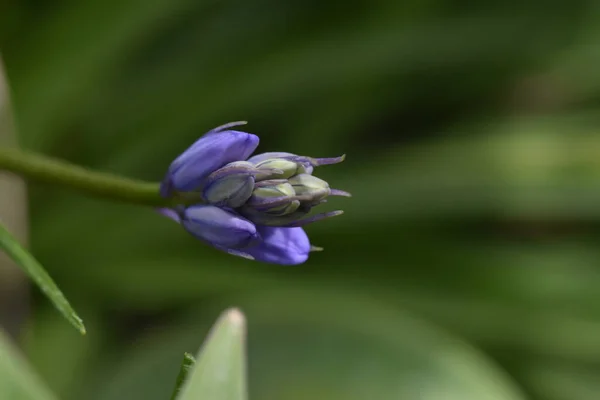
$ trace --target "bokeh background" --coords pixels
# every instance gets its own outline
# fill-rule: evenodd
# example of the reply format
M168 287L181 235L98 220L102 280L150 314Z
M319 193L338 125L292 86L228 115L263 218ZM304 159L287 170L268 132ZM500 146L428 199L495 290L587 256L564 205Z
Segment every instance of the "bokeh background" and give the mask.
M248 120L247 130L261 136L260 152L281 150L314 156L348 155L346 163L318 170L334 187L353 192L354 198L330 201L346 215L307 227L313 243L326 248L299 268L265 265L231 257L198 243L177 226L148 209L91 199L60 188L36 184L29 185L29 241L33 252L50 272L88 325L88 335L81 338L35 290L20 341L32 365L62 399L156 400L169 398L183 352L195 352L215 318L227 306L239 306L249 318L249 375L252 400L351 399L466 400L592 400L600 397L600 5L597 1L459 2L436 0L322 2L311 0L200 1L184 0L59 1L5 0L0 5L0 47L11 89L20 146L93 168L148 180L160 181L171 160L204 132L227 121Z

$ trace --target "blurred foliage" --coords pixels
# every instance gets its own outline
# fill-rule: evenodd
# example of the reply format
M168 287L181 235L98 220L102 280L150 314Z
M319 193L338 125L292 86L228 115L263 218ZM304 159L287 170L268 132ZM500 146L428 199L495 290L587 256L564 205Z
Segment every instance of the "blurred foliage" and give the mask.
M30 188L33 250L81 314L90 334L80 338L41 299L34 310L25 345L32 364L63 399L167 399L183 352L193 350L219 312L229 305L239 306L249 318L250 394L253 399L416 399L491 399L596 400L600 370L600 249L600 133L600 3L590 0L529 2L518 4L496 1L458 3L439 0L319 2L313 0L197 1L190 0L49 2L7 0L0 5L0 45L10 79L22 146L89 166L142 179L159 180L173 158L204 132L227 121L249 120L248 131L261 135L260 151L284 150L316 156L349 155L345 164L323 168L321 176L355 196L333 202L347 214L307 228L314 244L327 248L298 269L263 265L228 256L198 243L171 222L146 209L106 203L38 184Z
M14 345L2 329L0 332L0 396L5 399L22 400L51 400L56 399L32 372L28 364L23 360L23 356L14 348Z

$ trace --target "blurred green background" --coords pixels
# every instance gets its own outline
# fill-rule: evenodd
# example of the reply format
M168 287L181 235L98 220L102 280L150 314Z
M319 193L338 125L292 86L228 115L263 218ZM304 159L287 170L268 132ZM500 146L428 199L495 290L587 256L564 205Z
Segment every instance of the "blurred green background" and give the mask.
M326 248L299 268L265 265L231 257L197 242L176 225L148 209L99 201L46 185L29 185L30 240L32 251L48 269L87 324L89 335L81 338L36 291L22 342L32 365L62 399L168 399L184 351L195 352L217 315L227 306L239 306L249 318L249 376L251 399L582 400L600 398L600 5L597 1L461 2L438 0L323 2L312 0L199 1L183 0L60 1L4 0L0 5L0 46L11 88L20 144L26 149L59 157L93 168L149 180L160 181L171 160L208 129L230 121L249 120L247 131L261 135L260 152L280 150L320 157L347 154L347 162L318 170L334 187L350 191L355 197L330 201L346 215L307 227L313 243Z

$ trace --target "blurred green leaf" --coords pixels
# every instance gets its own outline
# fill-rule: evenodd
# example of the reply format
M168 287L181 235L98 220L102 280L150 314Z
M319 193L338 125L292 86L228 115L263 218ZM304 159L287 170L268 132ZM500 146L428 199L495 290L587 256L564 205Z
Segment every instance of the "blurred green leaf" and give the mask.
M82 384L88 377L99 355L105 351L106 344L110 342L115 327L112 322L106 323L99 314L97 308L89 306L90 296L84 291L80 293L73 293L70 297L76 302L84 305L82 310L86 317L86 327L90 333L83 337L69 325L64 323L64 318L45 302L43 307L39 306L32 310L30 329L26 332L23 342L23 350L29 361L43 377L48 387L58 396L62 399L82 399L87 397L87 390ZM56 360L60 360L60 368L56 368Z
M55 400L54 395L49 391L32 371L26 362L14 347L4 332L0 329L0 398L8 400Z
M83 106L79 99L86 96L86 92L102 82L145 37L149 30L158 29L171 18L185 11L193 3L187 0L145 2L138 0L104 2L93 2L66 4L51 9L34 29L28 31L18 48L8 47L7 56L11 61L7 65L8 75L14 82L14 101L24 147L29 148L44 149L70 118L74 110ZM90 20L89 15L96 15ZM46 90L40 91L41 86Z
M526 361L521 365L516 368L518 374L521 378L526 380L528 388L539 398L550 400L596 400L600 391L600 383L597 378L600 373L597 366L593 366L550 361L546 359L537 360L537 359Z
M4 250L9 257L13 259L18 266L29 276L54 305L59 312L82 334L87 333L82 321L52 279L45 270L29 252L23 248L13 236L8 232L4 226L0 223L0 249Z
M209 334L196 358L196 363L192 368L187 380L177 398L181 400L198 400L203 399L226 400L242 400L247 399L245 340L246 324L244 315L238 309L230 309L223 313Z
M332 291L325 286L287 284L275 289L248 290L227 296L227 300L214 301L205 307L214 310L232 301L244 309L249 318L250 397L268 400L319 398L352 400L369 398L411 400L418 396L424 400L523 400L523 396L507 376L480 352L438 328L409 315L402 309L354 292ZM194 314L170 328L147 336L143 344L120 355L102 376L110 383L94 398L115 400L126 399L132 392L148 400L160 399L159 395L172 385L175 374L159 378L166 366L176 368L180 360L172 356L193 342L199 331L205 329L196 321L209 318L213 311Z

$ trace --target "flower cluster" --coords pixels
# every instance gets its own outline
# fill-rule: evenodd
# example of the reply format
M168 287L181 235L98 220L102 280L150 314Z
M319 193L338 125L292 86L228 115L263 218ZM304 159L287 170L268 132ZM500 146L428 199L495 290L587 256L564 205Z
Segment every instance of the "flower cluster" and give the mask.
M308 216L313 207L325 202L328 196L350 196L346 192L330 188L328 183L312 175L314 167L342 162L345 156L330 158L314 158L279 152L264 153L250 157L257 147L260 139L256 135L230 129L246 122L234 122L214 129L203 136L173 161L161 186L161 195L166 198L178 195L194 193L198 195L198 204L160 210L163 214L178 222L195 237L217 248L232 254L269 263L292 265L305 262L310 251L318 248L312 247L302 226L326 218L338 215L343 212L336 211Z

